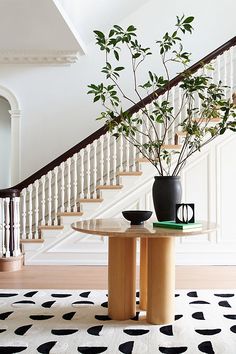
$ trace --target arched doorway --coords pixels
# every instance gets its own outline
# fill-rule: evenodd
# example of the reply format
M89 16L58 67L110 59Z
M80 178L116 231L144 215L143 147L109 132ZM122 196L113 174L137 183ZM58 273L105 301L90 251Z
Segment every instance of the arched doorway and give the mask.
M11 121L9 112L11 107L8 101L4 97L0 96L0 189L7 188L11 186Z
M19 182L20 174L20 110L18 101L14 94L8 89L0 85L0 104L4 113L1 114L6 117L1 119L2 123L0 121L0 130L1 128L1 123L4 131L3 135L5 140L4 140L6 144L3 151L0 152L0 159L3 158L0 161L0 189L6 188L12 186L13 186ZM2 151L2 145L0 141L0 147ZM8 156L8 163L5 161ZM9 135L9 126L10 128L10 138ZM0 140L2 137L0 135Z

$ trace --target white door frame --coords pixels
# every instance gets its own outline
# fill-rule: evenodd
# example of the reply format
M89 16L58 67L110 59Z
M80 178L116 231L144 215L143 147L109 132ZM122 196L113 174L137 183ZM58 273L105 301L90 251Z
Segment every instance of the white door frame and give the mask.
M4 97L9 103L11 108L9 111L10 116L11 120L11 163L10 161L11 167L11 186L13 186L18 183L19 183L20 175L20 151L21 153L20 144L20 128L21 116L21 112L18 100L14 94L8 89L5 87L0 85L0 96Z

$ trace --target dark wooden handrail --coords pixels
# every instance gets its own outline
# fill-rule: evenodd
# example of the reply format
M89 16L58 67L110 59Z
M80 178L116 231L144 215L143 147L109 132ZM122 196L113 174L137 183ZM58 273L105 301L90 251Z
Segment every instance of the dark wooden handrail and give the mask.
M77 153L98 138L106 133L108 129L106 125L105 125L99 129L80 142L51 162L12 188L8 188L9 194L12 189L21 191L24 187L25 188L36 180L39 179L48 172L58 166L76 153ZM154 92L146 97L141 101L136 104L127 110L128 113L133 114L137 112L142 108L153 101L154 99L163 94L169 89L177 85L183 78L184 72L175 77L169 82L168 87L158 89ZM236 44L236 35L234 37L203 58L193 65L186 70L189 72L194 73L204 65L208 63L229 49ZM0 192L0 198L1 196L1 191ZM119 119L119 117L116 118Z

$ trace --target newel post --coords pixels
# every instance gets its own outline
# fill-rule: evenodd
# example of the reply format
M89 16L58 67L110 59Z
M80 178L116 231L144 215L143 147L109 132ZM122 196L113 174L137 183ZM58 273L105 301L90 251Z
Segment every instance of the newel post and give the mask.
M20 248L20 190L14 189L9 188L9 189L0 190L0 271L12 271L21 269L23 256L22 256Z

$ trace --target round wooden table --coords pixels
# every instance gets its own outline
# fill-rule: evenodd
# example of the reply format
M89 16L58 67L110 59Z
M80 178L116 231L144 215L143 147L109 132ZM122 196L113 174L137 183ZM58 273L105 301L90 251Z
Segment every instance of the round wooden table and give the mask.
M216 230L216 225L211 223L202 222L202 229L181 230L162 228L154 228L151 221L141 225L132 225L123 219L111 218L113 219L94 219L81 221L72 224L72 228L83 233L105 236L109 236L108 265L108 313L109 317L115 320L126 320L135 316L136 312L136 239L140 237L140 310L147 310L147 322L154 324L162 324L174 322L175 264L174 255L175 237L200 235Z

